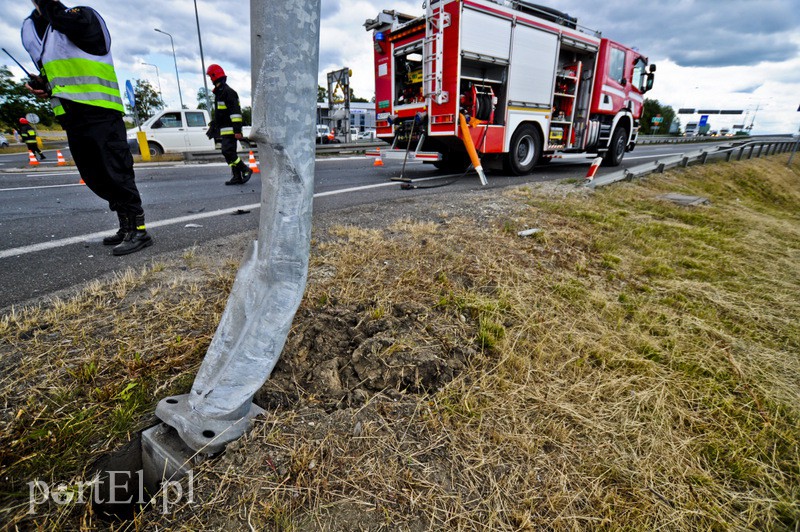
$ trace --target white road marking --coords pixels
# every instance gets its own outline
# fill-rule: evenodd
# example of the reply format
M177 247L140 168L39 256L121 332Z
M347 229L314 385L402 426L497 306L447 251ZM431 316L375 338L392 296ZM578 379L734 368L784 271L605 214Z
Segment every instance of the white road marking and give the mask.
M25 254L37 252L98 239L108 235L113 229L87 234L0 251L0 259L20 256ZM260 208L261 204L257 203L178 217L152 222L146 222L149 229L190 222L202 219L231 214L236 210L254 210ZM376 184L353 187L314 194L314 198L336 195L383 187L400 185L396 182L386 182ZM449 176L437 176L425 178L415 179L414 182L419 182L445 178ZM73 185L61 185L65 186L75 186Z

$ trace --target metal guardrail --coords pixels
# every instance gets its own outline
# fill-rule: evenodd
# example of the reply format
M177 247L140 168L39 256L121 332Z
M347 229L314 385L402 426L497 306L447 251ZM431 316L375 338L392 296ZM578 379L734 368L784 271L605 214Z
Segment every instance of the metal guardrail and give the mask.
M689 137L666 135L639 135L637 139L637 145L654 144L700 143L717 142L722 142L726 143L735 142L744 142L756 139L781 137L786 136L790 137L792 135L754 135L726 137L715 137L700 135Z
M749 159L753 157L757 158L792 151L800 140L789 138L774 140L774 135L772 140L757 140L733 145L729 144L722 145L688 154L683 154L622 170L596 178L584 185L590 188L597 188L621 181L625 181L646 176L653 173L662 173L668 169L679 167L686 167L692 164L704 164L712 160L720 160L724 158L727 162L734 158L738 161L744 158Z

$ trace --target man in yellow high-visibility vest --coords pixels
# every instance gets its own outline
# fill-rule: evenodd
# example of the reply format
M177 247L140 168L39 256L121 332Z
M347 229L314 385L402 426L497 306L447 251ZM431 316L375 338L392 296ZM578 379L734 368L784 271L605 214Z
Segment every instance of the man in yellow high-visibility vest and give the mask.
M57 0L31 0L36 8L22 24L22 42L42 75L33 76L27 87L37 96L49 98L57 119L66 132L71 153L83 180L94 193L107 201L111 210L117 213L120 225L117 233L104 239L103 244L115 246L111 252L115 255L124 255L138 251L152 244L153 240L146 230L141 198L135 182L132 156L128 147L123 117L124 110L110 48L110 35L103 19L96 11L88 7L67 8Z

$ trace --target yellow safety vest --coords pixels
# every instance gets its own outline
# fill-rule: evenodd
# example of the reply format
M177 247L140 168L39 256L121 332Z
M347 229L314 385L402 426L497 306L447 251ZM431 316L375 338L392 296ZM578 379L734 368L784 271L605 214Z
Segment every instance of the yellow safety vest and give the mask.
M28 17L23 24L22 33L23 44L35 63L41 66L43 74L47 77L52 93L51 103L56 117L65 113L61 103L62 99L114 110L125 113L110 49L105 55L94 55L84 52L63 34L48 26L43 39L39 39L32 20ZM110 35L102 18L95 12L100 22L107 42L110 42Z

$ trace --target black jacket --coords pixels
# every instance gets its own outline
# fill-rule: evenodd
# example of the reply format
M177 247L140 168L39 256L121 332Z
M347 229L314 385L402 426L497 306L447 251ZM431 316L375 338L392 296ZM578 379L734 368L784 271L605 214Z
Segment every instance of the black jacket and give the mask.
M28 124L20 124L18 131L22 139L26 144L31 143L36 143L36 139L37 135L34 129Z
M214 86L213 93L215 95L214 110L214 123L219 132L220 137L224 137L242 133L242 114L239 99L237 92L227 85L225 76Z

